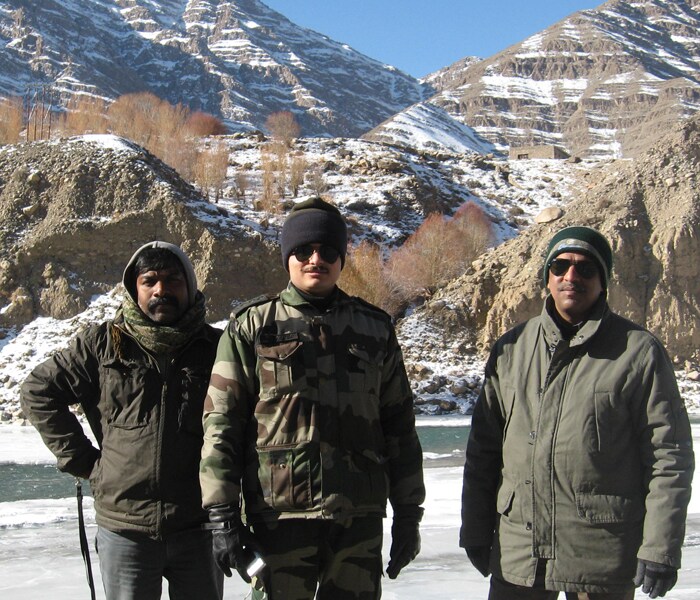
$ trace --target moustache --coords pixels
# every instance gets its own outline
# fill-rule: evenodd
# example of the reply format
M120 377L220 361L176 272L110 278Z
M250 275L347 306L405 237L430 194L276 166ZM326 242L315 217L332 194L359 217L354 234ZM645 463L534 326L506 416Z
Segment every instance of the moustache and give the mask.
M583 293L586 291L586 287L580 284L576 283L564 283L559 285L557 289L561 292L568 291L573 291L579 293Z
M303 274L304 273L328 273L328 269L324 267L318 266L309 266L302 269Z
M177 298L169 296L163 296L158 298L152 299L148 302L148 307L150 311L160 306L169 306L178 307L179 305Z

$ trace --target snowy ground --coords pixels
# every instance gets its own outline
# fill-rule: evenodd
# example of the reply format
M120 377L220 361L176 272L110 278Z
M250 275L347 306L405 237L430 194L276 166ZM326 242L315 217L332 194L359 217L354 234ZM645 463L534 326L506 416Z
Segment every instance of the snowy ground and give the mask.
M89 597L83 565L79 550L73 498L63 500L14 503L0 503L0 597L4 600L25 600L29 598L50 598L54 600L70 600ZM385 579L383 598L390 600L404 600L418 598L422 600L469 600L487 597L488 583L469 564L457 541L460 520L461 456L445 457L440 460L427 459L425 472L427 490L426 511L422 529L422 554L394 581ZM666 596L666 600L687 600L700 598L700 494L691 501L682 571L677 586ZM45 448L32 428L15 425L0 426L0 463L17 462L18 455L26 462L52 462L53 458ZM229 600L246 598L247 586L237 578L226 579L225 598ZM88 536L92 541L95 532L89 498L85 498L89 523ZM463 417L456 420L451 418L439 421L447 426L466 426L468 419ZM93 568L97 581L97 599L103 599L96 557L93 556ZM389 523L387 519L385 530L385 556L388 556ZM694 424L693 435L696 446L700 438L700 424ZM18 526L19 522L34 522L34 526ZM635 599L648 598L638 590ZM440 422L428 416L429 424Z

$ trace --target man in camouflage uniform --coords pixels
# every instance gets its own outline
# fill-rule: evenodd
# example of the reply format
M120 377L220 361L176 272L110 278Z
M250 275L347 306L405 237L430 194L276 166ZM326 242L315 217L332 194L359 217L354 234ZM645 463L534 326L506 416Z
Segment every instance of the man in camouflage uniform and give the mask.
M348 237L345 222L336 208L317 197L297 204L286 219L281 236L283 262L290 274L290 284L279 296L254 300L236 311L220 342L205 405L204 420L205 437L200 472L204 506L210 513L215 559L228 576L233 566L246 581L251 581L245 569L255 552L261 554L267 566L254 581L254 597L276 600L337 599L341 598L374 599L381 596L382 556L382 522L388 497L393 507L392 543L387 574L391 579L418 554L420 547L419 525L425 493L422 474L422 452L415 428L412 395L390 316L358 298L348 296L336 286L345 258ZM241 524L241 499L248 526Z

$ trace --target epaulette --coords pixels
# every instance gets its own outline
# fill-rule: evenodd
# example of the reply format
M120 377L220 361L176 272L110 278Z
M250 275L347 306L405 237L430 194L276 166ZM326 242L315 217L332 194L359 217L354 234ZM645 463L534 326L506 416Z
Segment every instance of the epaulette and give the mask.
M268 302L275 299L279 298L279 294L270 295L264 294L252 299L241 303L235 306L232 311L229 318L233 321L234 320L249 308Z

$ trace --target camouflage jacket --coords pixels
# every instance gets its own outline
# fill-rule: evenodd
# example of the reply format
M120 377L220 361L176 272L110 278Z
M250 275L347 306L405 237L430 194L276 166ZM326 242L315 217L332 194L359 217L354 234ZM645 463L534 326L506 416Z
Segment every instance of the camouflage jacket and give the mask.
M394 507L416 507L424 501L421 448L415 429L412 394L390 316L369 304L339 290L329 308L323 313L311 305L291 285L278 296L254 301L237 311L219 343L204 411L205 438L200 474L204 505L238 504L242 495L249 522L297 517L338 519L359 515L384 515L388 497Z

